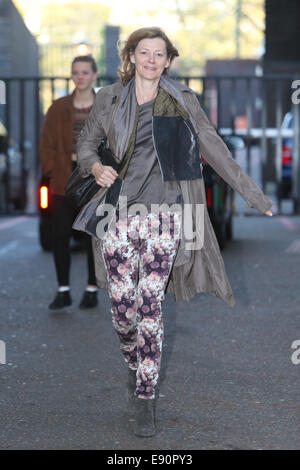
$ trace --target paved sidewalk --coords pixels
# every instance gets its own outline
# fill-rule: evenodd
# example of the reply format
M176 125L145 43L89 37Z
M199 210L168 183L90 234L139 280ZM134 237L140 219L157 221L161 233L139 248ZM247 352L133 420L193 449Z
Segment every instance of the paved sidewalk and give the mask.
M300 366L292 363L292 342L300 339L300 252L296 249L300 234L300 218L283 219L257 216L234 219L234 241L229 244L223 254L236 299L236 306L232 309L219 300L207 295L198 295L189 303L175 303L173 297L168 295L164 304L165 336L161 375L161 396L158 403L157 436L146 439L137 438L132 434L133 424L125 414L125 388L127 373L119 348L118 339L112 328L108 295L102 290L99 295L100 308L87 312L78 310L78 305L86 280L86 263L82 253L74 253L72 267L72 286L73 306L64 313L49 313L47 306L56 292L52 254L42 252L37 241L37 220L31 217L0 231L0 339L6 342L6 365L0 365L0 449L115 449L300 449L299 421L300 407Z

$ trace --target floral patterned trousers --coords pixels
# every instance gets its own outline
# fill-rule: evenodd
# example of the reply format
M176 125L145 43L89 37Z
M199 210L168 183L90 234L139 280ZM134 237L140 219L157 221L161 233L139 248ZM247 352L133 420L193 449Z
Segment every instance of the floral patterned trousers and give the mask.
M136 394L139 398L150 399L155 398L155 387L157 383L162 355L163 323L161 306L165 290L176 254L180 236L181 214L177 212L167 212L156 214L150 213L146 215L128 215L127 219L116 219L115 229L109 228L102 241L102 250L106 266L109 289L109 294L112 305L112 317L113 325L120 339L120 348L130 369L137 370Z

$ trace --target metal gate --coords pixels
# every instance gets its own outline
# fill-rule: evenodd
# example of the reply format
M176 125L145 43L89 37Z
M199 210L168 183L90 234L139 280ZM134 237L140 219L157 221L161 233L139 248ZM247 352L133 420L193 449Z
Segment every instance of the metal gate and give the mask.
M245 144L244 149L232 150L233 155L242 167L262 188L267 194L276 199L278 213L285 211L283 207L286 201L290 203L291 213L298 214L300 209L299 125L300 121L297 93L300 83L295 76L281 75L265 75L261 76L220 76L176 77L176 79L188 85L196 91L210 119L222 137L231 136L240 137ZM29 212L33 214L36 210L36 190L39 182L40 170L38 150L40 133L44 115L52 101L71 92L71 79L64 77L35 77L17 78L2 78L6 94L6 104L0 104L0 214ZM115 81L114 77L98 77L97 87L105 86ZM251 213L244 206L236 207L236 213Z

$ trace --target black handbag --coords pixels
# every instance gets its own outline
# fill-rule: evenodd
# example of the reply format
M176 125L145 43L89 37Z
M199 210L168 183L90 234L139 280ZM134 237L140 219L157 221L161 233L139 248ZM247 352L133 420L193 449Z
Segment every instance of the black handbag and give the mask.
M75 209L80 210L84 205L88 203L91 199L101 188L96 182L94 175L90 175L84 178L80 175L78 165L71 175L66 185L65 190L65 194L68 199L72 205ZM113 167L118 173L121 164L117 162L113 154L110 149L106 147L106 142L107 141L103 140L100 145L98 149L99 161L104 165Z

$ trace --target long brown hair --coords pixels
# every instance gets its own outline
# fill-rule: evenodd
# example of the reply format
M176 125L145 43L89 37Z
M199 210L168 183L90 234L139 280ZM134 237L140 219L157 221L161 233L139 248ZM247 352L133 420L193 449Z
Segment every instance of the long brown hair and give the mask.
M160 38L164 40L166 45L167 55L170 60L170 66L164 69L163 74L169 75L169 70L172 62L175 57L179 56L178 50L174 47L172 43L163 30L158 27L151 27L147 28L141 28L131 33L125 42L119 53L121 61L121 65L118 70L118 74L124 86L134 77L135 73L135 66L130 60L130 56L135 50L138 44L142 39L151 38Z

